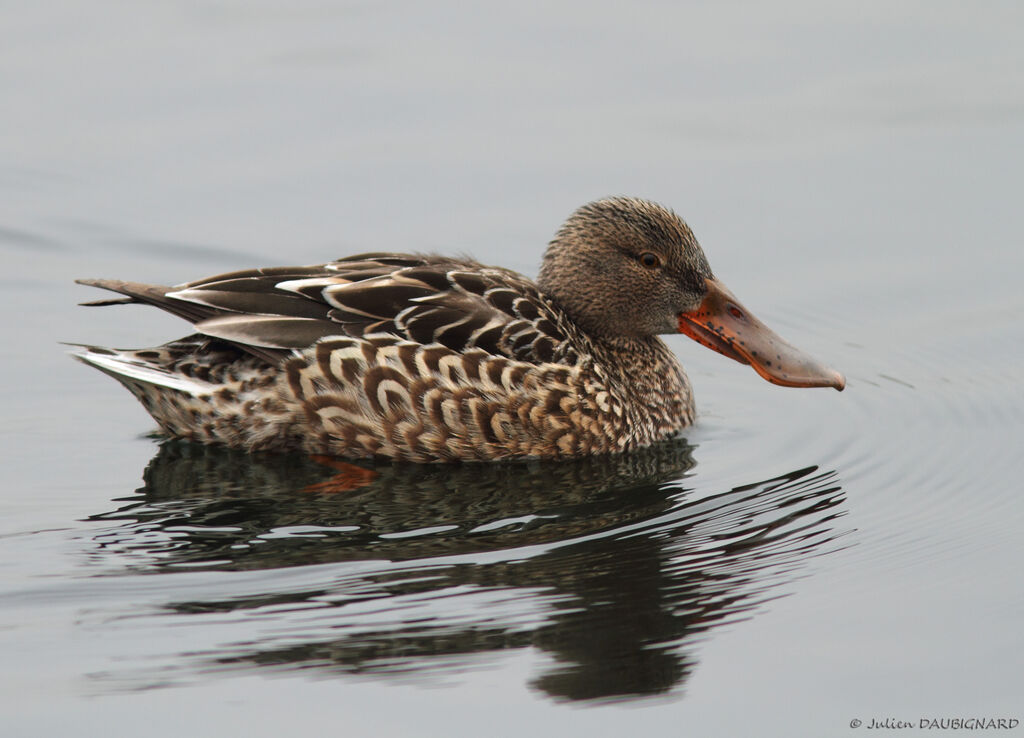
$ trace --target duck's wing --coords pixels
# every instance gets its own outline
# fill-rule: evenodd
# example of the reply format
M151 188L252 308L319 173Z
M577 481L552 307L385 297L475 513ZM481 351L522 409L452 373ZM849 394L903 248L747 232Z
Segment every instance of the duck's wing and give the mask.
M575 364L575 355L565 339L564 320L558 310L546 302L532 282L511 271L438 256L371 253L310 267L284 267L233 272L173 287L164 287L108 280L82 280L82 283L117 291L127 297L89 304L136 302L150 303L192 322L201 334L227 341L276 364L293 351L305 349L324 337L342 335L358 337L384 332L423 344L438 343L458 352L473 348L531 363L558 361Z

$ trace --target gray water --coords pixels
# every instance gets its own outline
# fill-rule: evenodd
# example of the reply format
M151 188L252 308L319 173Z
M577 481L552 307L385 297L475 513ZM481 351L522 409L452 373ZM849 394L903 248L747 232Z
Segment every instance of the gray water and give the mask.
M1024 718L1022 434L1024 411L1024 207L1024 11L1019 3L702 4L530 4L246 2L113 3L8 4L0 44L0 247L6 323L2 392L3 495L0 499L0 705L5 735L268 735L313 730L345 735L854 735L887 718L912 723L898 734L923 734L920 719ZM609 193L645 196L676 208L696 231L718 276L764 321L794 343L848 374L847 391L781 389L681 336L668 338L695 383L701 419L682 441L618 459L477 468L381 467L374 485L345 495L321 491L332 471L303 457L254 456L160 441L146 413L117 383L68 359L61 340L138 348L187 333L175 319L146 308L76 308L99 294L71 282L78 276L175 283L237 268L318 262L369 249L462 252L534 275L546 240L574 207Z

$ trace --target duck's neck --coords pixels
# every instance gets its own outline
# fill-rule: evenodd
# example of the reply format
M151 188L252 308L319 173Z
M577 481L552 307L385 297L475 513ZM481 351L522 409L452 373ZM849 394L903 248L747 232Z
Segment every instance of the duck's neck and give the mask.
M654 437L664 437L692 423L695 413L690 383L679 361L662 339L656 336L638 338L603 338L594 340L595 357L610 374L609 382L615 386L634 424L648 428Z

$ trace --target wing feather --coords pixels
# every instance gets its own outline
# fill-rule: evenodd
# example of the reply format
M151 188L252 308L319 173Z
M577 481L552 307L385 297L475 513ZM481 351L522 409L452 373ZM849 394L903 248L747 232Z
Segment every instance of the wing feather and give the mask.
M437 343L460 353L474 348L532 363L563 360L576 354L558 348L567 343L562 315L544 300L533 283L520 275L504 269L484 267L469 260L454 260L438 256L368 253L317 266L268 268L231 272L169 288L99 279L88 283L126 294L131 301L150 303L193 322L200 333L228 342L275 364L296 350L306 349L325 337L343 335L357 338L384 332L423 344Z

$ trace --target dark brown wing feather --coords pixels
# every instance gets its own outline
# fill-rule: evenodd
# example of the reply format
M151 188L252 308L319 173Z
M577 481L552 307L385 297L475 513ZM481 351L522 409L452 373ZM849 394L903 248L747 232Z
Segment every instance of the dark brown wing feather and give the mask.
M490 353L535 363L555 360L574 364L575 354L567 347L559 313L543 300L534 284L515 272L437 256L367 253L318 266L268 268L227 273L172 288L111 280L84 280L80 282L125 294L128 299L103 301L94 304L140 302L154 305L194 323L201 333L233 344L273 363L330 335L364 336L374 333L388 333L424 344L438 343L458 352L477 347Z
M456 351L478 348L493 354L535 363L564 359L566 355L556 356L558 347L565 342L565 334L559 327L559 315L541 296L532 282L520 275L504 269L483 267L473 262L438 259L432 262L396 269L392 272L355 282L326 285L321 288L323 299L335 307L329 317L345 326L347 335L365 335L377 332L391 333L423 344L438 343Z

